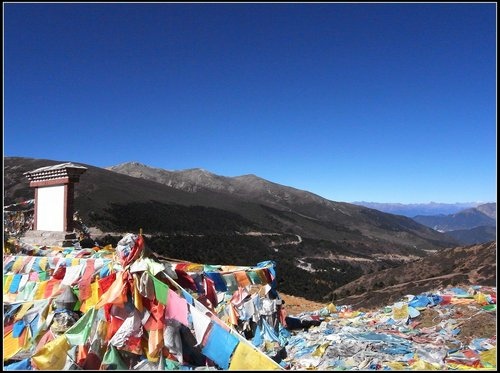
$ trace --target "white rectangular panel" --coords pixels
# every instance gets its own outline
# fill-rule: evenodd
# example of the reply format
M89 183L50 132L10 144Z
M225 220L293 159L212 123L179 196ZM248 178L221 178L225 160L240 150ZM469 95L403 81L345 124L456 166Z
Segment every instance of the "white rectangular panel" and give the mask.
M42 187L38 188L36 204L37 206L37 230L56 231L64 231L64 194L65 188L64 184L59 186Z

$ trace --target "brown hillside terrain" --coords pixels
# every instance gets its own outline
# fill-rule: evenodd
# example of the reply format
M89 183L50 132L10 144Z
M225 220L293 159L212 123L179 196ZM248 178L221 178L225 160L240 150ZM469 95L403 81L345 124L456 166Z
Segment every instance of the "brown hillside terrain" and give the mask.
M367 274L337 289L325 298L325 302L332 301L336 304L349 304L358 308L363 307L369 308L381 306L395 301L408 294L417 294L439 288L450 286L468 286L473 285L496 286L496 241L483 244L452 248L440 251L418 260L393 268L384 270L371 274Z

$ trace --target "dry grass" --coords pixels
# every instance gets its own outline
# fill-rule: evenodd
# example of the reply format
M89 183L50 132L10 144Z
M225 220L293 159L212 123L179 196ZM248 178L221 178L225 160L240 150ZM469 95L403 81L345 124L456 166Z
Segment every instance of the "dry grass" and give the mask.
M280 297L284 300L285 304L285 309L288 315L292 316L297 315L303 312L309 312L318 310L326 306L326 304L316 302L308 300L304 298L290 295L284 294L280 291Z

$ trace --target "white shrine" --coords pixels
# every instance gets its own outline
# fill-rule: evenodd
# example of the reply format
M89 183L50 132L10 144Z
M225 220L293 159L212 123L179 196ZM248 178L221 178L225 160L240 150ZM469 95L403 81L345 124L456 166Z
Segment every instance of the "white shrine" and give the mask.
M39 168L32 171L25 172L24 174L30 181L30 187L35 188L35 199L34 222L33 230L40 231L67 232L72 232L74 228L73 224L74 204L74 184L78 182L80 177L88 168L68 162L61 164Z

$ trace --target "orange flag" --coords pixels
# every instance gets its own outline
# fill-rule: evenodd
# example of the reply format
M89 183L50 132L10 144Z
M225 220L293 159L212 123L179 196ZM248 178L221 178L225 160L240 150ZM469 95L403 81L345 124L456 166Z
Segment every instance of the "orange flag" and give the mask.
M96 305L96 310L107 304L124 304L127 300L127 294L128 282L124 281L124 277L125 273L123 272L118 272L115 281L111 285L107 291L103 294L100 300Z

